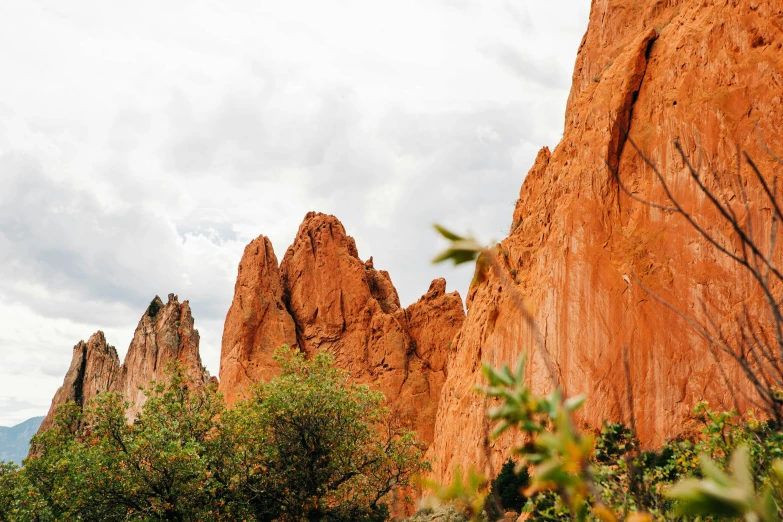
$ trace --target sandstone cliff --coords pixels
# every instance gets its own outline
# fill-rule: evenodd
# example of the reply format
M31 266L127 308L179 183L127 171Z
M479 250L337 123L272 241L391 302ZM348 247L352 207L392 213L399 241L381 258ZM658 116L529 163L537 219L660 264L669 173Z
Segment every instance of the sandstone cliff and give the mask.
M81 341L73 348L73 354L70 366L65 376L63 384L55 394L49 412L39 427L39 431L43 431L53 426L55 409L66 402L75 402L82 406L98 394L109 389L117 379L120 373L120 362L115 348L108 344L102 331L98 331L89 338L87 342Z
M140 410L146 399L140 387L147 387L150 381L163 379L168 364L174 362L180 363L194 386L204 386L209 380L209 375L202 364L199 352L199 334L194 325L194 321L188 301L179 302L177 296L170 294L165 305L157 295L139 322L124 360L120 377L111 390L120 392L133 403L126 414L131 421Z
M63 386L56 392L49 411L39 431L51 428L56 407L73 400L82 406L98 394L107 391L120 392L133 403L127 412L128 420L134 419L146 399L138 387L148 385L151 380L162 380L167 363L176 361L182 364L193 386L202 386L210 380L209 375L202 365L199 353L199 338L188 302L179 303L177 296L169 294L167 304L156 296L140 320L135 332L124 361L121 366L115 348L107 344L103 332L96 332L87 342L81 341L74 347L72 362L65 376Z
M623 345L628 347L633 410L641 440L650 446L680 432L696 402L705 398L715 407L734 405L730 390L747 387L739 371L724 359L728 380L724 379L705 344L686 323L651 298L628 276L633 273L649 288L685 312L698 314L700 298L719 319L743 302L754 308L749 280L729 261L700 239L680 215L638 204L621 193L609 169L618 169L620 179L639 197L662 202L663 192L653 173L625 139L625 130L663 173L678 199L713 233L728 240L731 234L692 183L672 141L679 140L694 162L719 174L709 182L714 190L726 191L737 171L736 145L746 149L768 176L782 171L759 146L759 134L778 155L783 151L783 6L778 2L741 1L604 0L593 2L588 29L578 52L562 140L554 150L542 149L521 188L509 237L500 244L501 260L516 289L531 303L543 346L553 357L555 375L569 394L589 394L581 421L596 428L603 419L629 422L627 382L623 366ZM455 463L487 464L479 444L487 428L482 399L470 390L481 381L479 361L514 362L522 351L534 352L528 375L539 392L550 389L550 381L540 353L501 281L492 273L487 281L471 288L467 299L468 313L447 372L430 452L438 478L448 478ZM514 440L509 437L494 442L490 451L496 470ZM751 202L751 216L757 220L766 211ZM752 202L762 200L757 192L749 194ZM751 175L745 168L740 175L744 181Z
M423 441L431 442L434 437L434 422L440 400L441 389L446 378L447 364L453 353L458 340L457 335L465 317L462 300L457 292L446 293L446 280L441 278L433 281L427 293L416 302L405 309L409 333L412 340L415 365L409 369L408 381L409 389L416 390L423 395L425 400L414 400L410 406L420 409L419 417L424 421L419 423L418 432Z
M253 383L270 380L280 368L273 359L274 350L285 344L293 347L297 344L295 324L285 305L278 263L270 240L262 235L247 245L239 265L234 297L226 318L222 341L219 388L230 407Z
M452 341L464 318L462 300L456 292L446 294L444 280L435 280L426 295L406 310L402 308L389 274L375 269L371 260L361 262L354 241L335 217L311 212L305 218L279 269L270 241L262 236L248 245L240 263L234 299L226 319L221 357L220 388L231 403L239 396L249 383L269 379L278 369L270 355L282 344L296 345L309 355L325 350L335 356L338 367L348 370L354 380L377 387L386 395L391 407L415 427L423 441L432 442L434 421Z

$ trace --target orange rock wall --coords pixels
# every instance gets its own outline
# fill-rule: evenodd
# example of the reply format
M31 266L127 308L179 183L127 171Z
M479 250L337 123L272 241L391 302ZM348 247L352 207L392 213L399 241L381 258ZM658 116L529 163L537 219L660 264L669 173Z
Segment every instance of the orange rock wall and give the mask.
M120 373L120 362L115 348L107 343L103 332L98 331L89 338L87 342L81 341L74 347L71 364L65 376L63 384L55 394L49 411L39 428L39 432L51 428L54 424L54 414L57 407L68 402L75 402L82 406L97 395L109 389L117 379Z
M292 245L287 251L279 269L270 241L262 235L247 247L240 263L234 299L226 320L221 357L220 388L231 403L241 396L251 383L270 379L279 368L270 357L281 344L297 346L309 355L325 350L335 356L337 366L348 371L355 381L376 387L386 395L390 406L415 428L424 442L432 442L434 422L452 341L464 319L462 300L456 292L446 294L444 280L435 280L426 295L407 309L402 308L389 274L375 269L371 260L361 262L354 241L335 217L311 212L305 218Z
M55 410L62 404L73 400L82 406L98 394L109 391L122 393L125 398L132 403L126 414L131 422L147 400L139 387L147 387L152 380L159 381L164 378L168 363L177 362L182 365L193 386L203 386L209 382L210 376L201 363L199 351L199 335L195 327L188 301L179 304L177 296L170 294L166 304L157 295L140 320L122 366L114 347L107 343L102 331L92 335L87 342L81 341L74 347L72 361L61 386L55 394L49 411L39 430L43 431L53 426Z
M634 273L647 287L684 311L698 316L700 298L716 317L725 317L743 301L758 315L760 308L749 279L698 236L680 215L640 205L620 192L609 168L618 169L621 181L640 197L664 203L664 194L653 173L625 139L625 130L662 172L678 198L710 232L730 243L731 233L690 180L672 141L679 140L694 162L719 174L710 182L713 189L727 194L737 169L736 146L746 149L768 176L783 172L760 147L754 125L772 150L783 153L783 3L745 1L605 0L593 1L588 29L578 52L562 140L554 150L542 149L522 186L509 237L500 244L501 260L515 287L535 308L536 325L544 345L552 357L556 376L570 395L589 394L580 422L597 428L603 419L629 422L627 382L623 368L623 346L628 346L633 409L640 438L650 446L682 431L696 402L703 399L718 407L733 407L731 393L707 347L685 322L656 302L631 279ZM541 393L552 388L543 360L509 293L493 273L488 281L471 289L467 298L468 314L447 372L430 452L436 477L448 479L455 464L488 464L480 443L488 429L482 399L470 389L481 382L480 361L515 362L522 351L534 352L528 376ZM490 454L496 471L515 440L509 436L492 443ZM759 223L770 215L762 207L759 189L750 183L751 217ZM738 369L723 359L731 386L748 389ZM752 173L745 167L740 175L745 183Z

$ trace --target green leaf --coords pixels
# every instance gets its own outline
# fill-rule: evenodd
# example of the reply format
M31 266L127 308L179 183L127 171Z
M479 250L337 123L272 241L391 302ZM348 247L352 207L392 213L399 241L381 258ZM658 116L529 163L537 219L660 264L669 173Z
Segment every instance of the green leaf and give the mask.
M677 512L683 515L694 516L709 516L738 518L742 516L747 506L743 493L735 489L722 487L711 481L694 479L685 479L671 487L667 493L668 497L679 501Z
M774 497L774 492L771 487L767 487L762 495L761 504L759 511L759 514L763 522L778 522L778 509Z
M700 465L702 472L706 479L712 481L716 484L723 487L729 487L733 484L731 480L706 454L700 454Z
M750 467L749 450L747 446L743 445L735 450L731 458L731 467L737 486L743 490L747 495L752 496L754 493L754 482Z
M456 241L463 240L464 238L452 232L438 224L434 224L433 226L438 233L445 238L451 241Z

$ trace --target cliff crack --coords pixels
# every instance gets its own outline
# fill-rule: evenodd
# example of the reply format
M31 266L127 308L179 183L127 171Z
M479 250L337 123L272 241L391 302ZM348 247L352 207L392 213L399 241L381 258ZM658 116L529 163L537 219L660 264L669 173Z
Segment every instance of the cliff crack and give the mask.
M634 108L642 86L652 48L658 36L656 30L651 30L639 44L635 53L635 69L628 79L623 97L615 116L610 115L613 119L611 126L610 139L606 161L612 173L617 173L621 157L630 132Z

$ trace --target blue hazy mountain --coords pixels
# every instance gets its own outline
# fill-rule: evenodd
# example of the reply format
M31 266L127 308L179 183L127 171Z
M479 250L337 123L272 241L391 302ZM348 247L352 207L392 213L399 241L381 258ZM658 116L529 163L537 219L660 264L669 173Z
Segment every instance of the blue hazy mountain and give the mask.
M0 427L0 461L14 462L19 465L27 455L29 450L29 441L36 433L44 417L34 417L12 427Z

